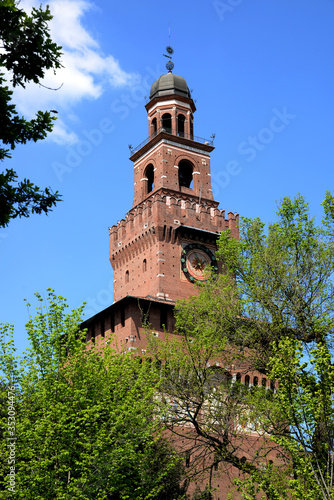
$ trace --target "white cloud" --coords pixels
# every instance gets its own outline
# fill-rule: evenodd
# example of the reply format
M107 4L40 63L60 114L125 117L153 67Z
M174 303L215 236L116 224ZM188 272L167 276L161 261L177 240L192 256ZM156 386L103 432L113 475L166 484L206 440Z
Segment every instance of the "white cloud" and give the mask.
M110 54L104 55L99 44L82 24L82 19L88 11L95 8L93 4L87 0L50 0L49 5L53 18L50 24L51 36L53 40L62 46L62 63L64 67L57 71L56 77L52 71L48 71L42 84L53 89L61 86L60 90L52 91L34 84L28 84L25 89L15 88L15 101L19 111L29 118L36 113L36 102L39 109L57 109L59 117L50 138L60 144L73 144L77 138L67 122L71 122L71 117L75 112L75 106L84 99L98 99L109 85L115 88L135 84L138 80L138 75L124 71L117 60ZM38 7L41 1L29 0L24 0L20 3L20 7L30 11L33 6Z
M66 124L64 123L62 119L57 119L54 126L52 134L52 138L55 143L62 145L70 145L74 144L78 142L78 138L76 134L68 128Z

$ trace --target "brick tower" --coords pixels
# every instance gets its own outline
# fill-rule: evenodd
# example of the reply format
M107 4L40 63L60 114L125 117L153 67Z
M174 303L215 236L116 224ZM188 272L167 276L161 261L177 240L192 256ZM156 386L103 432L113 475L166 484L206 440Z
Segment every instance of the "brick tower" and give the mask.
M134 167L134 195L133 204L126 217L109 229L109 258L114 271L114 304L85 322L83 326L88 327L88 340L106 336L111 332L118 348L141 352L145 350L145 341L142 334L142 323L149 318L149 323L158 334L165 329L172 334L174 326L173 308L176 300L198 293L194 283L205 279L205 268L208 264L219 271L215 255L217 238L222 230L230 229L233 237L238 237L238 214L229 213L226 220L224 211L218 209L218 202L214 200L211 186L210 155L214 148L212 142L194 136L194 115L196 108L185 79L173 73L167 63L169 71L153 83L146 109L148 116L148 138L133 150L130 158Z
M230 228L234 237L238 236L237 217L231 213L226 221L224 212L218 209L218 202L214 200L211 187L210 154L214 148L211 141L207 141L194 136L193 115L196 109L186 82L182 77L175 75L171 72L161 76L152 86L149 101L145 106L148 114L148 126L149 138L133 150L130 158L134 163L134 195L133 206L124 219L110 229L110 261L114 270L114 300L119 300L129 295L174 302L195 293L193 282L204 279L203 271L206 265L218 266L215 259L216 239L221 231Z

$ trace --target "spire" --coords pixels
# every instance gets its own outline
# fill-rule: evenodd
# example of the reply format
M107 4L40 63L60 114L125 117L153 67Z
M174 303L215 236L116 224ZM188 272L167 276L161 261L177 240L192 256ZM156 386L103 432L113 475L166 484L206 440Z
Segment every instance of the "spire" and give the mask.
M170 23L169 25L169 44L166 48L167 54L169 55L163 54L163 55L169 59L167 63L166 62L166 67L169 73L172 73L173 67L174 69L174 64L172 61L172 55L174 52L174 51L170 44Z

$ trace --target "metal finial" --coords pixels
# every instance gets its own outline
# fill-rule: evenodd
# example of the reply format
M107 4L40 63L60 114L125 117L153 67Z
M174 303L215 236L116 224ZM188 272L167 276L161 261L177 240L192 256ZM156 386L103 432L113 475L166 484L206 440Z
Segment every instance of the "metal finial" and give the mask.
M166 48L167 54L169 55L164 54L162 54L170 60L166 63L166 67L168 71L168 72L172 72L173 68L174 68L174 64L172 61L172 55L174 52L174 51L170 44L170 23L169 26L169 44Z

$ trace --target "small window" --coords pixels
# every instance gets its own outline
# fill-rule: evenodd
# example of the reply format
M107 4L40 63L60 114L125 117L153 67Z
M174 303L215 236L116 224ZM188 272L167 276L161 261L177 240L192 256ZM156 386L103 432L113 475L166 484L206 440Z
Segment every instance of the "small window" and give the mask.
M129 283L129 271L127 270L125 274L125 283Z
M268 379L264 378L262 380L262 386L266 388L267 384L267 380Z
M122 307L121 310L121 326L124 327L125 325L125 314L124 307Z
M253 384L255 387L258 386L258 377L254 377L253 382Z
M191 455L189 451L186 451L185 454L185 465L187 468L190 467L190 459Z
M147 271L147 261L145 258L143 261L142 271L145 272Z
M155 134L157 131L157 119L155 118L153 118L152 123L153 134Z
M239 383L241 382L241 375L239 371L236 375L236 382Z
M249 375L246 375L245 378L245 386L249 386L250 384L250 379Z

